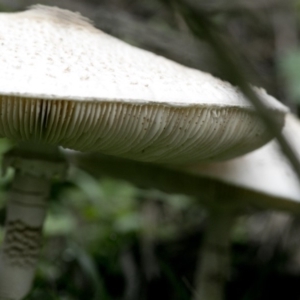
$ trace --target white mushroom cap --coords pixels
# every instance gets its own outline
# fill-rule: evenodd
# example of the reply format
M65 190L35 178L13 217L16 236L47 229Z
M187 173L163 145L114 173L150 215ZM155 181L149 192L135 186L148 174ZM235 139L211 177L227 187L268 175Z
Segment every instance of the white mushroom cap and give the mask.
M300 185L296 174L288 159L282 153L276 140L270 142L261 148L241 157L224 162L196 165L185 168L184 171L220 180L238 187L241 187L279 198L287 199L300 202ZM283 133L287 138L300 160L300 121L292 115L288 113L286 120Z
M23 141L31 140L38 142L52 144L83 151L100 151L104 153L140 160L170 163L179 162L207 161L233 157L246 153L264 144L271 138L251 106L239 91L229 84L200 71L187 68L158 56L131 46L94 28L90 22L78 14L52 7L46 7L38 5L23 13L0 13L0 102L1 108L0 135ZM286 108L262 90L255 89L259 96L278 117L278 124L282 125Z

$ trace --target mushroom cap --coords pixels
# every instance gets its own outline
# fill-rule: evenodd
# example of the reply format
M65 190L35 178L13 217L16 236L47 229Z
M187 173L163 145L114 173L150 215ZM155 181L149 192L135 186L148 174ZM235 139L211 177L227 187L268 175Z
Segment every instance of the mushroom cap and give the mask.
M282 152L277 141L273 140L259 149L238 158L224 162L205 164L200 164L183 168L185 172L191 173L220 180L238 187L242 187L272 196L295 201L300 203L300 186L298 178L289 161ZM300 120L291 114L287 114L285 123L282 134L284 134L289 141L291 146L300 160Z
M271 137L251 106L238 89L206 73L185 67L164 58L134 47L108 35L97 29L86 19L78 14L53 7L38 5L23 13L0 13L0 104L1 108L0 125L0 135L19 141L31 141L51 144L82 151L100 151L104 153L138 160L171 163L180 163L226 159L252 151L267 142ZM278 118L278 125L283 126L286 108L264 91L254 88L258 95Z

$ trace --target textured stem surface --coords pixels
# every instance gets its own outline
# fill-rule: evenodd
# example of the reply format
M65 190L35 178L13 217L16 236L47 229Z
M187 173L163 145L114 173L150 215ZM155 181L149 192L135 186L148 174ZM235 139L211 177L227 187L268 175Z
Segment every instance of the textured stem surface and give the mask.
M16 172L8 198L5 228L5 235L0 254L0 300L14 300L23 299L30 290L34 276L36 266L39 255L41 243L42 228L46 212L47 200L49 193L50 184L49 180L44 178L30 175L24 175L19 171Z
M224 299L224 287L229 275L230 259L230 240L231 230L235 217L232 212L225 209L215 210L211 208L203 244L201 248L200 259L198 264L196 276L194 300L220 300Z

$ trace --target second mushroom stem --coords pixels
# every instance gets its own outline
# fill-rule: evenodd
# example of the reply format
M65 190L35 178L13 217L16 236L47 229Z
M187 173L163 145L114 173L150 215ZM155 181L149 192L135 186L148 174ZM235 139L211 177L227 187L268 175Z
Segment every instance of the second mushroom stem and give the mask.
M229 276L230 258L230 241L231 231L235 218L235 214L225 209L217 209L213 208L209 210L208 222L203 242L200 253L200 258L197 266L195 286L194 300L220 300L224 299L224 291L226 282Z

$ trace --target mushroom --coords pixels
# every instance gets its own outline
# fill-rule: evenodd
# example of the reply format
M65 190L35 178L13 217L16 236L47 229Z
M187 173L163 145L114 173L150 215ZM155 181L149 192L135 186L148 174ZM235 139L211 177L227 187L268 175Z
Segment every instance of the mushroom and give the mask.
M142 163L96 154L83 155L75 152L68 152L68 156L72 163L96 177L106 175L127 180L135 184L148 188L157 188L172 193L182 193L198 197L209 208L209 218L206 230L206 236L202 246L199 265L197 271L195 283L196 289L194 299L222 299L224 284L228 275L230 239L230 231L235 218L240 211L247 205L255 206L260 208L277 209L296 213L300 213L300 188L297 175L289 161L282 153L277 141L273 140L262 147L246 155L228 161L179 166L170 165L165 167ZM287 139L300 159L300 122L293 114L288 114L282 133ZM120 172L119 169L126 169L126 172Z
M225 182L228 184L241 187L247 190L252 190L267 195L283 202L292 201L300 208L300 189L298 177L289 161L282 153L277 141L273 141L245 156L224 162L205 164L187 167L185 171L215 179ZM230 226L233 222L235 216L229 211L217 209L216 212L211 210L210 217L203 246L199 265L196 276L196 291L194 299L222 299L223 289L221 286L222 282L219 277L223 275L223 286L228 274L230 235ZM285 124L282 134L286 137L297 156L300 160L300 123L298 119L292 115L287 115ZM270 206L272 209L272 202Z
M0 256L0 299L21 299L27 294L30 288L39 251L42 226L45 215L51 180L53 176L65 177L66 166L58 151L58 146L86 152L91 151L144 161L163 163L189 163L233 158L253 150L268 142L272 138L253 108L236 88L208 74L188 68L127 44L96 29L89 20L75 13L53 7L37 5L22 13L0 13L0 135L16 142L15 148L5 156L4 165L15 169L15 176L8 200L5 238ZM253 88L277 119L278 131L283 126L286 108L264 91Z
M220 180L229 184L253 190L272 196L282 198L283 202L285 200L300 202L300 188L298 179L288 159L283 155L277 142L274 140L247 155L227 161L207 164L205 163L192 165L184 167L184 171L190 173ZM288 140L300 159L300 122L293 114L287 114L285 124L282 133Z

